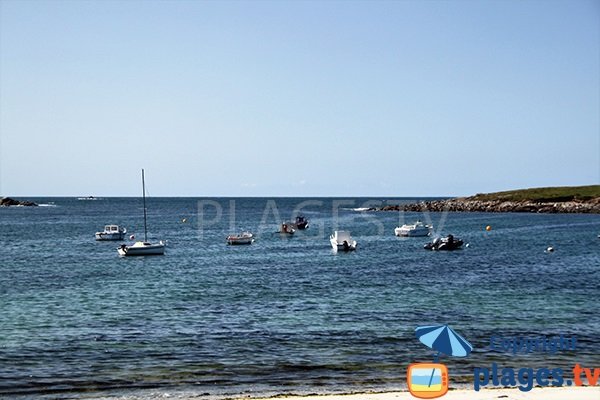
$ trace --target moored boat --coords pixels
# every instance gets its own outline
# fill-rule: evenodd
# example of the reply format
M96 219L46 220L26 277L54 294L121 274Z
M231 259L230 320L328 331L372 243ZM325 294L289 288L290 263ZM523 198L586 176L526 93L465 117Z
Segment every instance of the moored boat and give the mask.
M104 227L104 231L96 232L95 235L96 240L100 241L117 240L123 240L124 236L126 232L126 228L122 227L118 225L107 225Z
M162 240L157 243L151 244L153 243L148 242L147 235L147 215L146 204L145 187L144 170L142 170L143 205L144 217L144 241L139 241L129 246L122 244L117 250L120 256L135 256L158 255L164 255L165 249L165 244Z
M308 228L309 227L308 223L309 223L308 219L302 215L298 215L297 217L296 215L294 226L297 228L295 229L303 230Z
M436 238L431 242L424 245L424 248L428 250L443 251L450 251L459 249L463 246L463 241L457 238L452 235L448 235L447 237L443 238Z
M254 241L254 235L251 233L246 231L241 233L237 235L231 235L227 236L227 243L230 245L249 245L253 243Z
M356 250L357 246L357 242L354 240L352 238L349 231L335 231L330 237L330 242L334 250L339 251L351 251Z
M279 233L291 235L295 233L295 230L293 226L295 224L288 222L283 222L280 227Z
M422 221L417 221L413 224L405 224L400 227L396 227L394 231L396 236L409 237L418 237L429 236L433 228L431 225L425 225Z
M165 249L165 244L162 240L154 244L147 242L143 242L139 241L129 246L123 244L117 249L120 256L137 256L160 255L164 255Z

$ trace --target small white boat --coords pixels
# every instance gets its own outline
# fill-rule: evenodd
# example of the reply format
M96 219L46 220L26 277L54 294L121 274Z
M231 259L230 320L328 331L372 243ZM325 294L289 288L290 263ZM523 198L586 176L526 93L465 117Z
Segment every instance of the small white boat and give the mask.
M433 228L431 225L426 225L420 221L417 221L413 224L405 224L400 227L396 227L394 231L396 236L411 237L416 237L429 236Z
M164 255L165 249L165 244L162 240L154 244L148 242L147 235L147 217L146 202L145 189L144 168L142 171L143 204L144 220L144 242L139 241L129 246L123 243L117 250L120 256L135 256L158 255Z
M238 235L231 235L227 236L227 243L230 245L249 245L253 243L254 241L254 236L252 233L245 231L247 232L243 232Z
M281 225L280 230L279 232L283 234L290 234L290 235L295 233L294 224L289 222L283 222Z
M93 196L90 196L86 197L78 197L78 200L86 200L90 201L99 200L99 198Z
M126 232L126 229L117 225L107 225L104 227L104 231L98 232L95 233L95 237L97 241L108 240L123 240L124 236Z
M356 250L357 242L351 238L349 231L335 231L330 237L330 242L334 250L339 251L351 251Z
M137 256L160 255L164 255L165 249L165 245L163 241L158 242L160 243L153 244L146 242L137 242L130 246L123 244L117 249L120 256Z

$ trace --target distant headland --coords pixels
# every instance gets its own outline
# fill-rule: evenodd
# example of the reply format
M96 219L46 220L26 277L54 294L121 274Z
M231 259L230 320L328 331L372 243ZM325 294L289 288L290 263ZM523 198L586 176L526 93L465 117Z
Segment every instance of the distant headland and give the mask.
M39 205L35 203L30 201L21 201L13 199L9 197L4 197L0 198L0 206L4 207L13 206L37 206Z
M383 207L370 209L370 211L428 211L439 212L443 211L464 212L522 212L545 213L595 213L600 214L600 185L590 185L588 186L557 187L533 188L474 195L469 197L464 197L442 200L400 205L388 205Z

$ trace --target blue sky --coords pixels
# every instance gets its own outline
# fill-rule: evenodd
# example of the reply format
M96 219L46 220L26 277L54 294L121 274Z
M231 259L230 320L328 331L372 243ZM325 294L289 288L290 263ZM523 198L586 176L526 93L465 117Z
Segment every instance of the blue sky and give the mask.
M149 194L156 196L411 196L461 195L534 186L598 184L600 180L600 3L596 1L305 1L241 2L165 1L26 1L0 0L0 196L64 195L139 196L139 169L145 167Z

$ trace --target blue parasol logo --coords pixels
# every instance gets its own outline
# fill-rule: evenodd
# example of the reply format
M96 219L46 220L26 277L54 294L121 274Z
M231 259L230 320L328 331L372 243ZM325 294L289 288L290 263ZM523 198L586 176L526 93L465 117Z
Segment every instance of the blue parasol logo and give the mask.
M460 357L465 357L470 354L474 347L465 339L447 325L439 325L437 326L423 326L416 328L415 332L418 339L424 344L437 352L435 356L435 362L437 362L441 353L451 356Z
M438 362L440 354L445 354L449 356L460 357L465 357L471 353L473 346L465 339L447 325L437 325L435 326L425 326L417 327L415 331L417 338L424 344L437 352L434 357L434 363ZM428 385L431 386L435 372L435 368L431 374Z

